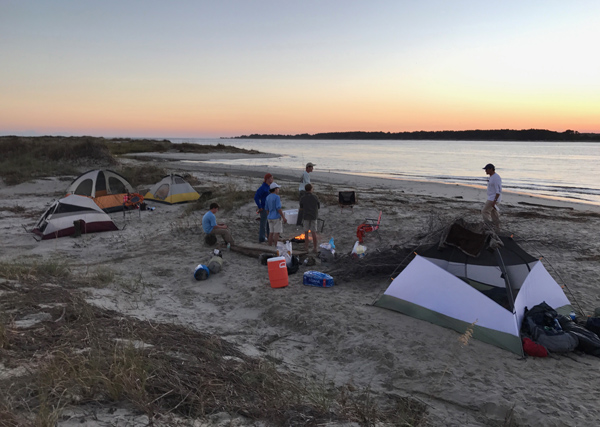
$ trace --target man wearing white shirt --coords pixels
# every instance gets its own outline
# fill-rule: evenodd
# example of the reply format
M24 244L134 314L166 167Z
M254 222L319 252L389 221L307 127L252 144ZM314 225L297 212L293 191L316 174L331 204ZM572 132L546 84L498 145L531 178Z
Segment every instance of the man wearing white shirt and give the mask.
M308 162L302 176L299 187L299 200L306 194L305 186L310 183L310 174L313 170L316 165L311 162ZM301 206L298 211L296 226L297 225L303 226L303 210Z
M494 227L494 232L499 233L500 229L500 218L497 204L501 202L502 184L502 179L495 171L495 166L491 163L482 168L485 170L486 174L490 176L487 187L487 199L482 211L482 215L485 223Z

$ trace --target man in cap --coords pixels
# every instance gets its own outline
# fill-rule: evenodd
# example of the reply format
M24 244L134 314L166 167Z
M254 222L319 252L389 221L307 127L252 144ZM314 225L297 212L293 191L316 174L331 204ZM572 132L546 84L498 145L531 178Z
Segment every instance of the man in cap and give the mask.
M283 223L288 222L283 213L281 201L279 194L279 190L280 186L274 182L270 184L270 193L267 197L265 203L265 209L267 210L268 216L267 215L270 230L268 240L268 246L276 246L279 239L279 235L283 232Z
M270 186L273 182L273 178L272 174L268 173L264 176L264 181L255 193L254 200L257 206L260 217L259 236L259 243L266 242L268 239L269 232L269 228L267 216L268 214L265 208L265 203L266 199L270 193Z
M486 202L481 212L482 212L483 219L486 224L493 226L495 232L498 233L500 229L500 219L498 205L501 201L502 185L501 177L495 172L495 166L490 163L483 168L489 177L487 188L487 197Z
M313 171L315 164L308 162L306 165L305 171L303 173L299 187L299 198L302 198L306 192L306 185L311 183L309 174ZM296 225L303 225L303 210L301 206L298 211L297 220Z

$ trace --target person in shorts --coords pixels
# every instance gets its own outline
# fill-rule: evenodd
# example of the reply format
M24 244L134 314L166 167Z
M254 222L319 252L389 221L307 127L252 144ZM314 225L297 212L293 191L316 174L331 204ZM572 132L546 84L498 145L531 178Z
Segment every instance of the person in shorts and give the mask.
M279 194L280 186L274 182L270 184L270 192L265 201L265 208L268 212L267 216L269 228L268 246L276 246L280 235L283 231L283 223L287 222L284 213L283 215L281 200Z
M308 254L309 250L309 230L311 233L315 253L318 252L317 226L318 212L320 208L320 203L318 197L313 192L313 188L312 184L306 184L305 189L305 193L300 200L300 207L303 211L303 225L305 237L305 249Z
M313 171L316 165L309 161L306 165L305 170L302 175L301 180L299 186L299 200L303 197L306 191L305 189L306 185L311 183L309 174ZM300 205L298 212L297 220L296 225L303 226L303 210Z
M202 218L202 225L203 229L207 235L220 235L223 239L225 243L231 246L235 245L235 242L227 225L223 223L217 223L215 214L217 213L220 208L219 203L211 203L209 210Z

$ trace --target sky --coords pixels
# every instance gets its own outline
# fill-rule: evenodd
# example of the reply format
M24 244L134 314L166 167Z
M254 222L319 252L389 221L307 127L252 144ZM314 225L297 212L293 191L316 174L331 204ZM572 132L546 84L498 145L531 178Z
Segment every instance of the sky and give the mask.
M500 0L371 0L209 0L0 0L0 135L84 135L114 137L174 137L212 138L254 134L288 134L355 131L382 131L387 132L489 129L543 129L600 133L600 57L598 53L600 0Z

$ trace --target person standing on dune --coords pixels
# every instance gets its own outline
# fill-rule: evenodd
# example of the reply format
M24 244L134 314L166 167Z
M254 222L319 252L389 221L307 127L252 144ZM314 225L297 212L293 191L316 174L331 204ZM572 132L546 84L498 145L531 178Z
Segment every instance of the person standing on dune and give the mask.
M481 212L485 223L492 226L495 232L499 234L500 228L500 218L498 204L501 200L502 186L502 179L495 171L495 166L490 163L483 168L489 177L487 188L487 198L484 206Z

